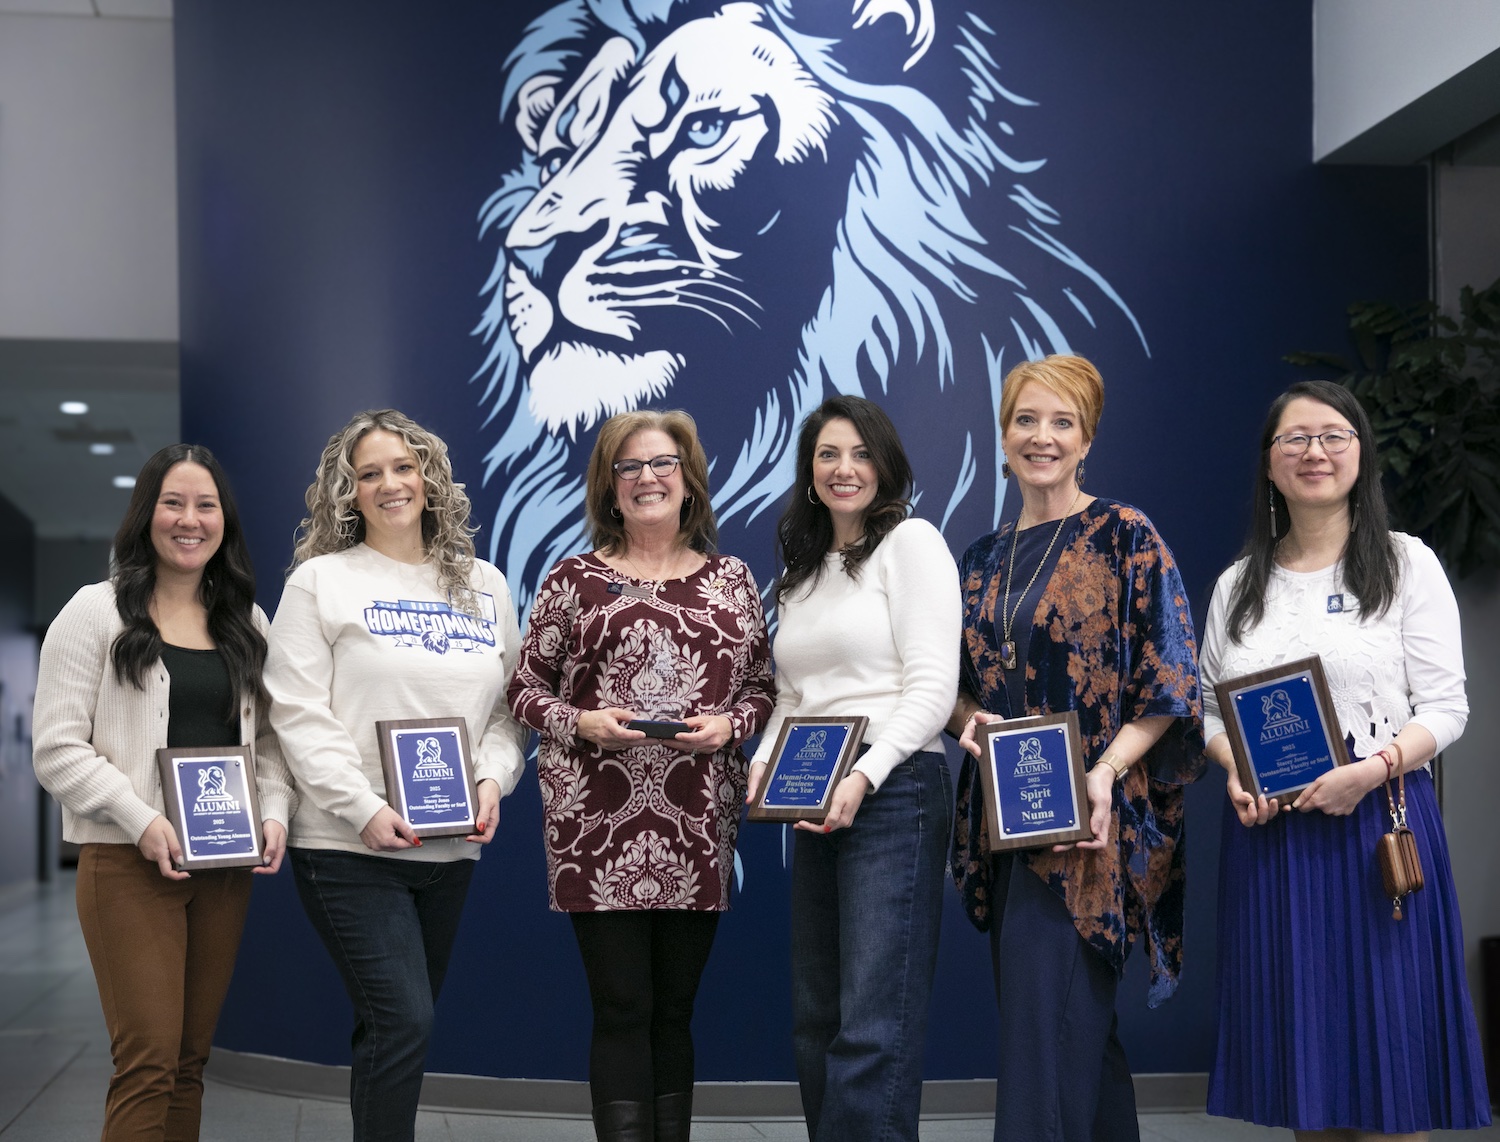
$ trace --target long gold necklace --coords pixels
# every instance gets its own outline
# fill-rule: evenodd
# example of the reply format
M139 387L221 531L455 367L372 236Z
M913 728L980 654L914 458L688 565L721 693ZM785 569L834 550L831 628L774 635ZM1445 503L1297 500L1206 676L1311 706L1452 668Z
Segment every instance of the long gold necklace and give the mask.
M1011 636L1014 623L1020 608L1040 573L1041 569L1045 566L1056 543L1081 494L1081 490L1075 496L1068 510L1060 520L1052 539L1012 610L1010 604L1015 555L1021 524L1019 516L1013 533L1008 562L1005 595L1001 610L1002 630L1002 641L1000 645L1001 666L1006 670L1017 669L1018 663L1016 643Z

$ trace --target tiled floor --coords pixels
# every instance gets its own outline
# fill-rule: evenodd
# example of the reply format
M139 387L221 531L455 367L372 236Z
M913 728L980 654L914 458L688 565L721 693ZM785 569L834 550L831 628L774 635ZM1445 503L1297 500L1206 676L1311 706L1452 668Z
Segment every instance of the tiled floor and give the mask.
M87 1142L99 1137L103 1094L111 1068L96 992L76 918L71 878L52 886L15 888L0 893L0 1139L10 1142ZM349 1138L349 1116L344 1104L250 1092L209 1080L201 1138L206 1142L330 1142ZM419 1117L417 1137L424 1142L590 1142L594 1135L587 1121L426 1112ZM1291 1135L1196 1114L1151 1114L1140 1116L1142 1142L1290 1142ZM700 1142L804 1142L806 1134L801 1122L695 1122L693 1137ZM925 1120L921 1131L925 1142L990 1142L993 1126L989 1119ZM1475 1133L1435 1134L1434 1138L1500 1141L1500 1127Z

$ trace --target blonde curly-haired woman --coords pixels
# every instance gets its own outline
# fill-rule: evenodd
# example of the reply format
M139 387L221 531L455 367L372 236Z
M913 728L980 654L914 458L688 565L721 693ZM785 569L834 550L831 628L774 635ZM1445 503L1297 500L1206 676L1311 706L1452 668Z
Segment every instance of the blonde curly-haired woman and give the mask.
M412 1139L434 1007L448 962L478 848L489 841L499 818L499 800L513 789L523 769L523 734L503 699L520 641L512 598L501 572L474 556L468 498L452 476L445 443L394 409L360 413L328 441L309 492L290 575L271 629L265 684L272 697L271 717L302 799L290 827L289 853L303 906L339 969L355 1011L350 1099L355 1142ZM466 838L421 840L386 801L375 726L378 720L461 716L467 721L478 785L478 831Z

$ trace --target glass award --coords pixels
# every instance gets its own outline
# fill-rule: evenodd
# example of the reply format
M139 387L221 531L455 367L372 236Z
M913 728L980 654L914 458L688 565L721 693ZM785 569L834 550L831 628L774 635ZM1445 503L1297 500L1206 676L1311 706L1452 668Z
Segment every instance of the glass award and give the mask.
M477 823L477 784L473 774L472 759L466 722L463 718L437 718L377 721L376 727L388 804L408 823L420 838L466 836L473 834Z
M1285 806L1322 774L1350 760L1344 743L1320 658L1316 655L1216 684L1215 691L1242 787L1256 797L1277 798Z
M1070 843L1091 838L1082 746L1077 714L1070 711L1063 714L1026 717L976 725L976 738L981 748L980 771L988 830L988 851L992 853Z
M827 815L834 789L852 768L869 721L865 716L843 718L827 717L786 718L783 722L760 790L748 813L748 820L791 822L802 820L821 823Z
M264 864L260 814L256 793L253 754L249 746L164 748L156 751L167 818L176 833L183 856L177 867L186 871L257 866Z

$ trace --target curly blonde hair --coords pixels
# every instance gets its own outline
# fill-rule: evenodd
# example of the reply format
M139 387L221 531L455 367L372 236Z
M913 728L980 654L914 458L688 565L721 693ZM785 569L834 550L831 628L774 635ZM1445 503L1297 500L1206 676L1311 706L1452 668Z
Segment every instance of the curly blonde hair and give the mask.
M462 484L454 482L446 443L394 408L359 412L340 431L331 436L321 456L314 481L305 494L308 514L297 527L292 568L317 556L345 550L365 540L365 520L355 505L357 482L351 458L359 441L371 431L383 430L401 438L420 466L426 504L421 521L424 550L452 604L470 615L478 614L478 602L470 582L475 565L474 528L469 522L471 504Z

